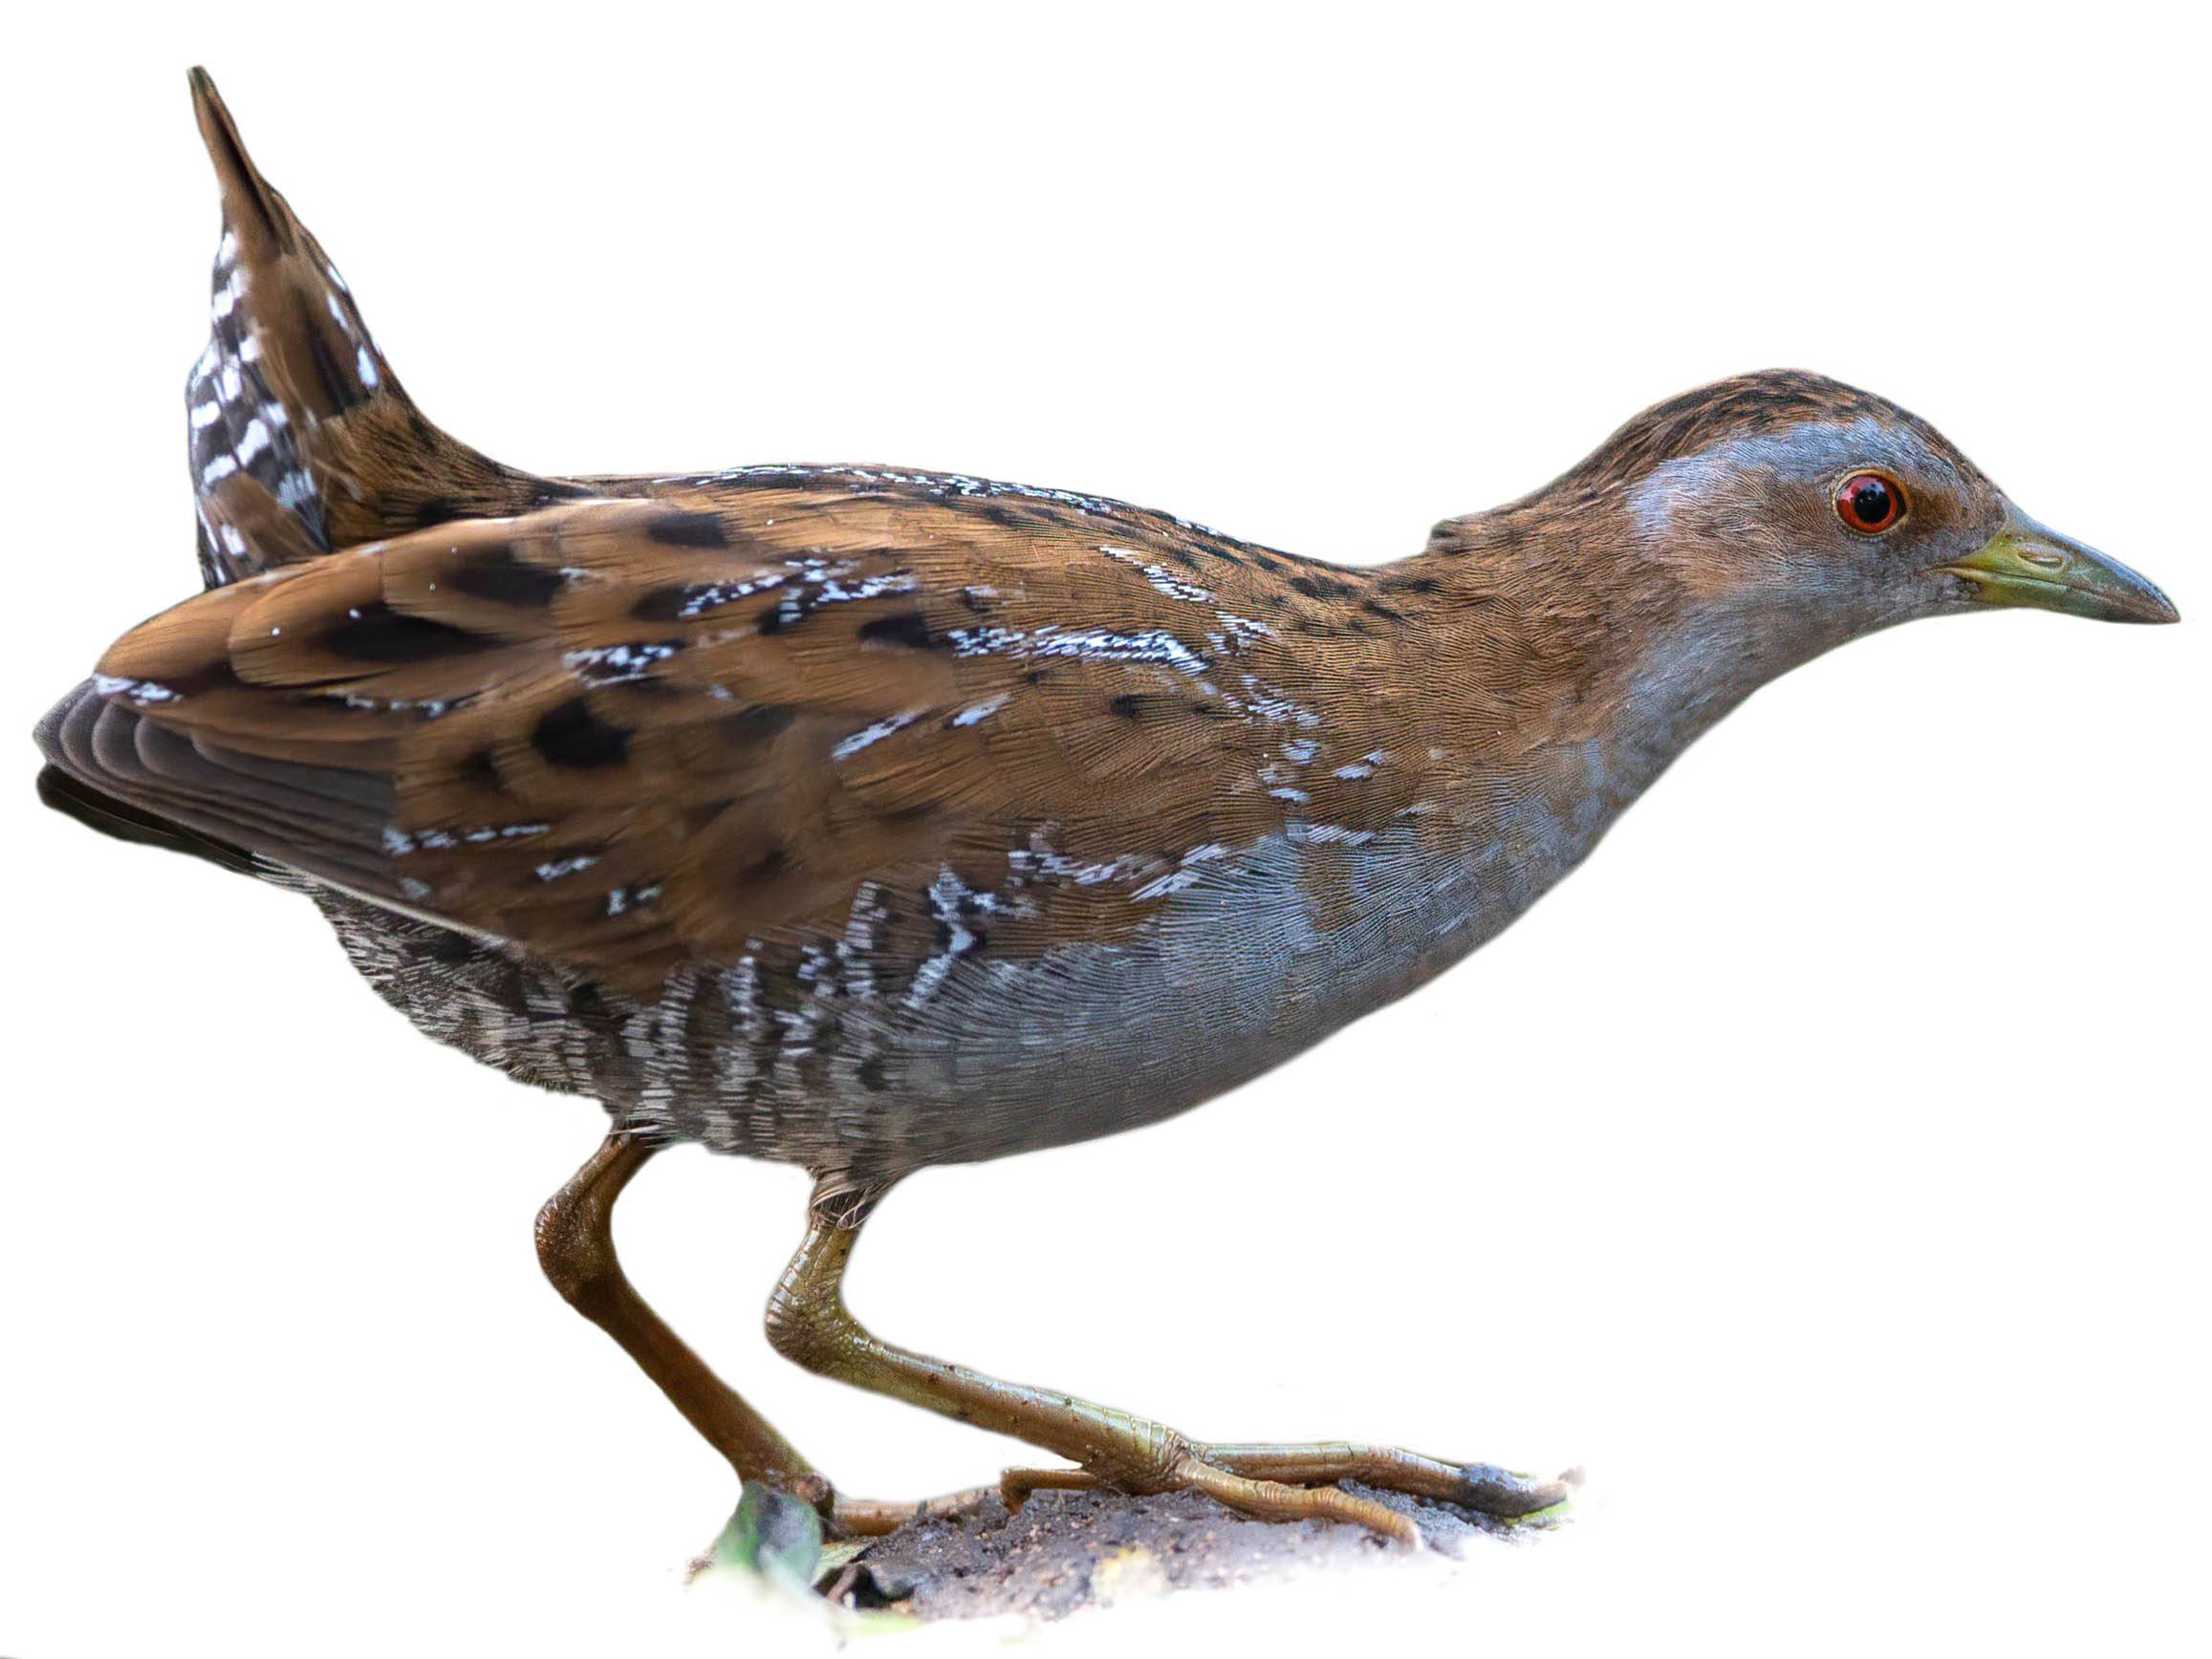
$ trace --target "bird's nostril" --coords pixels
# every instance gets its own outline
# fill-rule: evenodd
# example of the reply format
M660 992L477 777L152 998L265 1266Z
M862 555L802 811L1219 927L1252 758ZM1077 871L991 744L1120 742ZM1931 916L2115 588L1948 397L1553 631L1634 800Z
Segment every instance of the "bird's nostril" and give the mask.
M2019 549L2019 556L2023 561L2043 569L2056 571L2063 570L2068 564L2067 554L2056 549L2024 547Z

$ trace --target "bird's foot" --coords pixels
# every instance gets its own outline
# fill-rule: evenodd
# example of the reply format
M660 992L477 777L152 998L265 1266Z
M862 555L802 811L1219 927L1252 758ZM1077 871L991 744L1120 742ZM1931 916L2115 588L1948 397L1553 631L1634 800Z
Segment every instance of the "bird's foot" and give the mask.
M1336 1484L1357 1480L1391 1493L1459 1504L1501 1518L1524 1519L1564 1501L1569 1490L1565 1481L1541 1482L1486 1465L1449 1464L1399 1450L1344 1442L1299 1444L1196 1443L1162 1423L1057 1390L1016 1384L886 1343L858 1324L844 1304L841 1282L871 1197L856 1206L849 1192L834 1183L818 1188L808 1233L770 1303L769 1333L779 1352L811 1369L1011 1436L1072 1461L1073 1470L1008 1472L1000 1490L1010 1509L1038 1489L1104 1486L1136 1496L1183 1491L1202 1493L1241 1513L1269 1520L1338 1519L1418 1548L1421 1535L1410 1514ZM866 1505L851 1512L855 1525L897 1524L892 1510Z
M1452 1503L1500 1520L1518 1522L1547 1517L1565 1506L1581 1478L1577 1470L1547 1481L1487 1464L1455 1464L1393 1448L1331 1442L1311 1444L1232 1443L1191 1445L1178 1454L1165 1480L1144 1483L1149 1490L1190 1490L1204 1493L1239 1512L1269 1520L1332 1519L1351 1522L1400 1542L1419 1543L1419 1531L1411 1518L1377 1501L1340 1490L1335 1483L1346 1480L1427 1500ZM1009 1509L1018 1509L1030 1495L1039 1490L1082 1490L1127 1484L1087 1469L1015 1468L1003 1475L999 1492Z

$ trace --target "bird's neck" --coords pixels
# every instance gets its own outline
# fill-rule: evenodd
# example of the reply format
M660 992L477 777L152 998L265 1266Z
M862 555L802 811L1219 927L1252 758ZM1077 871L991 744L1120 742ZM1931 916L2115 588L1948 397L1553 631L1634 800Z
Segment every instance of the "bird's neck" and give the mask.
M1435 691L1436 712L1426 740L1439 793L1463 843L1458 855L1512 873L1510 913L1517 913L1585 855L1611 824L1687 746L1762 684L1840 641L1803 607L1778 602L1780 595L1721 592L1704 573L1718 563L1646 546L1606 499L1537 499L1440 527L1424 552L1393 568L1402 588L1418 583L1428 600L1407 669Z
M1510 761L1574 744L1595 743L1616 787L1634 797L1692 743L1760 686L1866 629L1852 615L1722 574L1737 563L1721 550L1653 541L1639 534L1631 506L1614 493L1559 486L1522 503L1439 526L1424 551L1399 567L1434 584L1428 628L1418 648L1432 665L1424 672L1458 707L1451 738L1473 763ZM1494 752L1501 741L1522 754Z

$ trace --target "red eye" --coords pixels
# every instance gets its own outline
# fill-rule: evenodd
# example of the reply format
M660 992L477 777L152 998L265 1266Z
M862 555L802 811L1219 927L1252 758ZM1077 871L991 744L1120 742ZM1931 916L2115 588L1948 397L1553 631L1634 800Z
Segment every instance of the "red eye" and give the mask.
M1907 509L1903 490L1894 480L1881 473L1867 471L1852 475L1837 487L1833 501L1839 517L1847 527L1859 533L1879 534L1898 523Z

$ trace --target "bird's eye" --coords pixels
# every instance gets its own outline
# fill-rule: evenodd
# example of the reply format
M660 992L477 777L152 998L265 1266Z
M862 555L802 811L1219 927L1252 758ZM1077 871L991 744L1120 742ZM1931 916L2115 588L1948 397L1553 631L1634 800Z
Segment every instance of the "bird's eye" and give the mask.
M1863 470L1849 477L1836 489L1834 500L1836 512L1847 528L1863 534L1879 534L1891 528L1905 515L1906 504L1903 489L1895 480L1882 473Z

